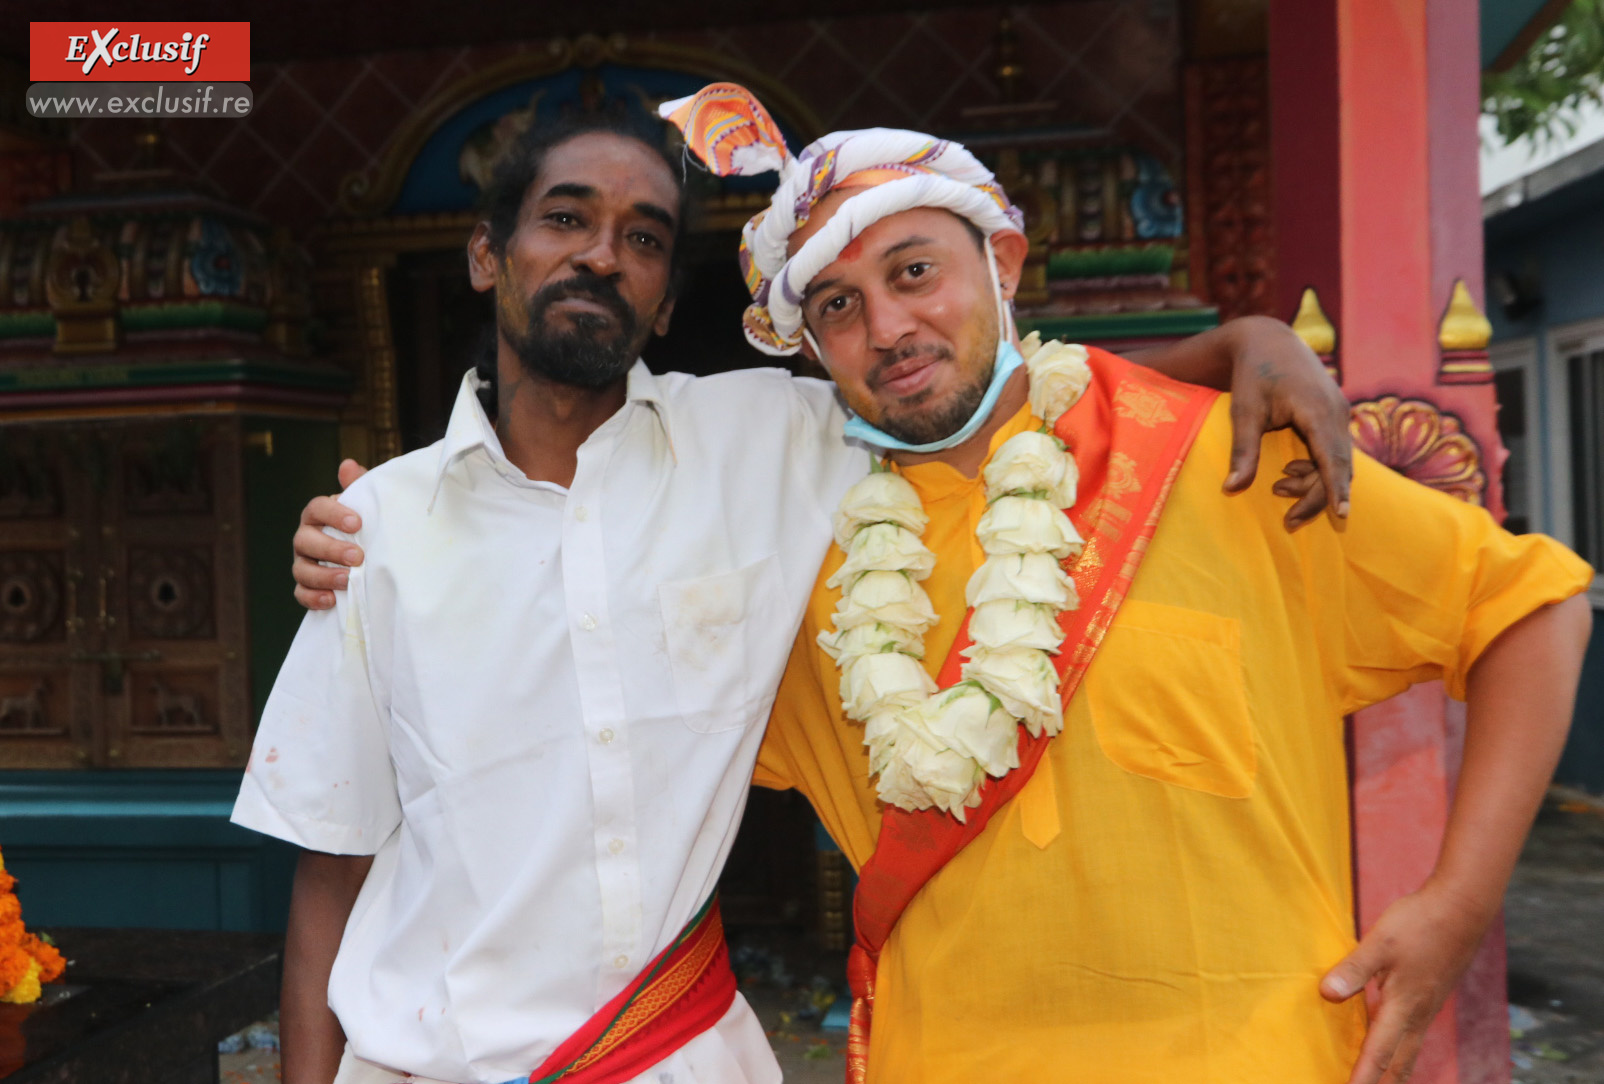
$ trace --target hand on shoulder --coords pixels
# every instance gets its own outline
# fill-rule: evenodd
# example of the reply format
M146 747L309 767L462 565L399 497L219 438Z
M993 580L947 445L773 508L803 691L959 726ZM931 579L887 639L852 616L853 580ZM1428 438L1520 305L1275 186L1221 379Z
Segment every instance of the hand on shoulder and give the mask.
M303 510L293 541L294 558L292 572L296 585L294 593L297 602L309 609L328 609L335 605L334 591L345 589L348 583L348 568L360 566L364 555L360 546L324 532L325 527L354 535L361 527L361 517L338 500L337 496L319 496L312 499ZM338 478L343 491L368 471L354 460L346 459L340 464Z

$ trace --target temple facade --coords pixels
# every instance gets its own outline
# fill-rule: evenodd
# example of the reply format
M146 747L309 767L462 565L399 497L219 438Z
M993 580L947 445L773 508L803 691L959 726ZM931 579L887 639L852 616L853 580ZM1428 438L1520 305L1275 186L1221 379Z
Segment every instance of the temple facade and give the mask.
M505 17L445 9L401 25L382 4L358 3L322 30L277 15L252 21L254 109L248 119L42 122L0 105L0 840L36 923L270 929L282 926L291 854L226 823L257 716L300 613L290 597L288 539L305 499L333 489L341 455L370 465L436 440L491 314L462 271L475 200L502 146L531 124L579 112L649 120L660 103L724 78L752 87L796 147L829 130L881 125L959 138L991 164L1027 217L1031 253L1019 303L1022 326L1116 350L1188 335L1240 314L1265 313L1292 322L1349 394L1358 446L1412 478L1504 515L1507 485L1484 300L1477 122L1481 71L1528 42L1554 7L1531 0L1479 14L1477 0L1075 0L1007 6L832 0L663 12L643 2ZM1425 686L1352 720L1350 746L1361 928L1425 875L1443 831L1463 716L1437 686ZM800 930L845 947L849 875L795 796L756 795L724 889L729 921ZM747 297L733 258L740 226L765 200L760 182L693 173L686 283L671 332L646 354L655 369L707 373L773 362L744 345L738 322ZM1418 1080L1507 1080L1502 942L1495 935L1432 1033ZM1579 713L1577 743L1604 743L1604 708L1592 701ZM7 59L5 100L21 102L24 58ZM1604 482L1591 474L1590 506L1604 508ZM110 880L141 885L139 893L106 893Z

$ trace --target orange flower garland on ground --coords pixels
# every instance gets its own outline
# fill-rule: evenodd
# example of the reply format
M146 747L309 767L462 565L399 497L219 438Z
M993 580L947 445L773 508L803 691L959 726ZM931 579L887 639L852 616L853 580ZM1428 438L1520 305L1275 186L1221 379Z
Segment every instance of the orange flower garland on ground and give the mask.
M53 981L63 973L65 962L53 945L27 932L23 924L21 906L14 892L15 879L6 871L0 856L0 1002L31 1004L41 996L41 983Z

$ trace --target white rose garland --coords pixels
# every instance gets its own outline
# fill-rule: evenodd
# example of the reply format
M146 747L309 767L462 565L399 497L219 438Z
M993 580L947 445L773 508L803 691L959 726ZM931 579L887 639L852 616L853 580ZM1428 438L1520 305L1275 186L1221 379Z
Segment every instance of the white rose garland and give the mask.
M909 811L938 807L963 821L966 809L979 805L979 784L1019 767L1016 732L1022 721L1032 736L1055 735L1063 728L1059 681L1052 658L1064 638L1057 615L1080 604L1062 562L1079 556L1084 543L1064 511L1075 503L1079 475L1073 457L1049 430L1086 390L1091 378L1084 346L1041 341L1034 333L1021 344L1030 380L1030 407L1049 429L1018 434L1002 445L983 471L989 505L977 528L977 540L987 557L966 585L972 645L964 650L963 681L939 691L922 665L925 633L939 621L920 583L934 570L935 556L919 538L929 520L911 484L893 471L876 471L847 491L834 520L835 536L847 559L826 585L843 588L831 629L817 640L840 668L843 711L863 724L880 800Z

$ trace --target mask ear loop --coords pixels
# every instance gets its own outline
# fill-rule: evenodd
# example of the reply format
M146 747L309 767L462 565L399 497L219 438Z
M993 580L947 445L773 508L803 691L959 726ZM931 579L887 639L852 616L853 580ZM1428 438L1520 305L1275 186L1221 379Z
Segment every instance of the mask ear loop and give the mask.
M999 333L1000 341L1011 341L1017 334L1011 303L1006 303L1003 297L994 249L989 236L984 241L984 248L999 320Z
M807 344L812 350L818 363L822 366L824 364L822 351L804 322L801 332L803 338Z

